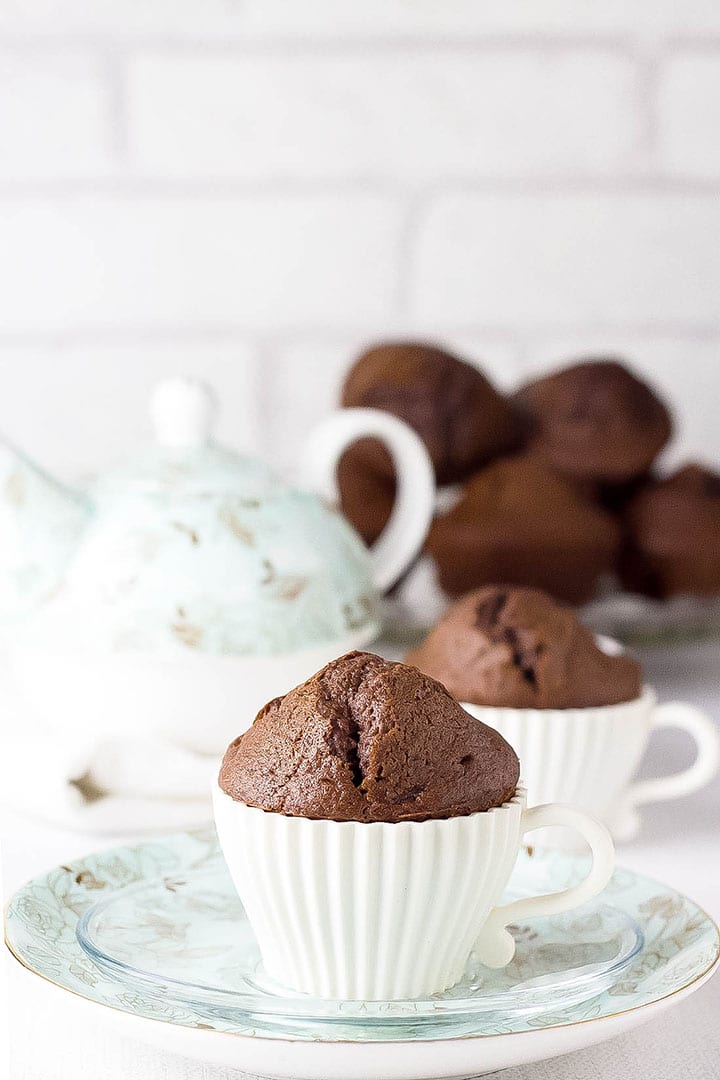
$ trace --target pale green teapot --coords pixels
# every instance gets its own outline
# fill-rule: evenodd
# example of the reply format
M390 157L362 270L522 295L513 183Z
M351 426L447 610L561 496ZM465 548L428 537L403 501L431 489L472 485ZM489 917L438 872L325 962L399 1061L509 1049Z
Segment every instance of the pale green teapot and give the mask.
M0 628L10 628L48 599L57 588L78 544L92 513L91 501L81 493L73 491L47 475L10 444L0 440Z
M31 611L23 626L12 634L11 660L26 697L45 715L60 704L63 725L100 724L115 731L146 725L182 744L212 752L254 719L255 710L342 652L369 644L379 634L379 595L403 573L421 548L434 508L433 468L416 433L388 414L366 409L337 411L312 433L301 457L300 473L308 490L294 489L264 466L217 445L211 436L215 400L209 390L195 381L175 379L158 386L151 403L157 444L136 460L101 477L86 494L70 493L17 456L17 467L32 498L22 509L44 572L27 573L27 591L18 607ZM346 446L365 435L382 438L395 461L399 490L390 523L370 551L336 509L335 468ZM25 589L15 568L17 592ZM21 484L6 477L6 489Z

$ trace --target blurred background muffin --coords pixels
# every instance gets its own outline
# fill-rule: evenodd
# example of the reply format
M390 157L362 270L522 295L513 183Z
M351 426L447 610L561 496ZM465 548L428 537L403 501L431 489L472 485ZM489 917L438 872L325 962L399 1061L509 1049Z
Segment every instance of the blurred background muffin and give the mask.
M514 400L523 413L526 429L525 442L527 448L562 474L607 484L624 483L647 472L671 436L672 424L669 410L651 388L618 360L600 359L584 361L548 374L521 387L514 396Z
M504 393L494 387L483 371L444 348L409 341L380 343L364 351L350 367L342 387L341 404L381 408L403 418L419 433L431 456L439 489L438 507L420 570L404 588L416 610L428 604L435 616L448 599L493 582L545 590L559 601L577 606L606 601L623 591L655 599L680 596L710 598L720 595L720 546L718 542L719 477L710 470L694 464L663 480L660 459L676 428L672 407L653 386L619 358L587 358L564 364ZM375 541L390 517L394 495L393 464L379 443L366 439L346 452L337 474L343 511L369 544ZM429 585L435 605L426 600Z
M478 368L443 349L421 343L399 342L378 345L366 351L357 359L346 377L341 396L341 405L380 408L407 422L422 438L430 455L439 484L453 483L463 479L477 467L511 449L518 442L519 428L517 413L510 401L498 392ZM392 468L386 453L376 453L379 446L369 439L362 447L362 455L379 475L391 476Z
M419 342L391 342L371 347L357 358L347 375L341 391L341 405L383 409L405 421L420 435L432 459L438 484L450 484L463 480L477 467L518 444L520 430L518 414L511 402L498 392L478 368L443 349ZM394 472L390 456L378 440L362 439L344 455L337 475L343 512L367 542L374 542L389 518L394 496Z
M620 578L626 589L662 598L681 595L706 596L720 594L720 475L698 464L688 464L666 478L645 484L629 503L625 512L626 538L620 561Z
M608 513L578 492L571 483L540 461L528 456L500 459L474 475L464 487L460 500L451 511L436 518L426 545L435 562L441 587L452 597L473 588L498 581L543 588L569 603L581 604L593 596L599 576L611 570L620 539L620 527Z
M405 661L443 683L458 701L501 708L574 709L617 704L638 698L643 687L640 664L630 656L618 653L610 655L599 646L591 632L579 622L573 610L560 605L540 590L493 585L475 590L456 600L419 646L409 653Z

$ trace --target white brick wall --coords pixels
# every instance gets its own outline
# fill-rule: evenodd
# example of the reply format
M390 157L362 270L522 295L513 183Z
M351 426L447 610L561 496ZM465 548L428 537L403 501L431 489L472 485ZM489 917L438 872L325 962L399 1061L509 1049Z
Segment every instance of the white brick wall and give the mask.
M209 174L251 180L389 178L414 186L434 178L561 173L572 175L631 168L637 160L641 135L637 71L631 59L616 50L555 48L546 53L530 49L423 49L400 53L282 56L144 54L131 61L128 74L128 128L131 165L144 175L198 178Z
M109 176L114 166L111 95L102 60L85 50L37 51L6 48L0 51L0 180Z
M720 14L715 0L604 0L485 0L361 0L227 0L207 0L201 5L192 0L5 0L0 15L0 25L14 33L31 32L51 36L80 32L111 32L127 36L150 34L175 39L210 40L214 38L271 41L358 39L376 41L444 38L464 41L468 35L550 33L569 37L600 32L630 34L654 39L668 33L712 32L720 29Z
M473 322L575 325L606 323L609 327L676 320L712 323L717 314L720 291L720 248L707 243L708 237L720 238L720 201L716 195L553 193L545 195L452 195L439 198L418 222L412 295L413 312L430 325Z
M659 133L661 165L670 172L681 177L720 179L720 50L681 50L664 64L659 89Z
M713 418L720 385L720 5L714 0L609 0L602 4L585 0L206 0L0 0L0 429L67 476L122 453L147 435L144 398L154 379L172 370L194 371L216 381L224 400L222 436L239 446L258 449L289 469L307 426L333 406L345 366L366 340L390 334L435 336L476 359L505 387L547 364L588 350L625 352L675 400L683 432L672 458L690 453L720 460L720 430Z
M265 329L298 325L334 326L382 319L390 310L396 290L397 209L392 201L368 195L288 195L282 198L220 196L211 191L201 198L168 194L15 199L0 201L0 294L6 299L0 311L0 329L12 332L145 329L154 330L212 329L218 326Z

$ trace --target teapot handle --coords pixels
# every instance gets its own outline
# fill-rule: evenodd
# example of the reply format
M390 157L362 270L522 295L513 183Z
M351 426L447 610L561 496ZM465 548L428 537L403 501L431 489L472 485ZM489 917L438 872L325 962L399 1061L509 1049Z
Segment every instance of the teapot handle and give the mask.
M313 430L306 444L300 476L308 486L336 505L339 501L336 471L341 455L356 440L370 436L378 438L384 443L392 458L397 478L396 494L391 516L384 530L370 549L374 583L380 592L389 589L411 564L423 545L434 512L435 484L432 463L421 439L408 425L387 412L368 408L347 408L335 412Z

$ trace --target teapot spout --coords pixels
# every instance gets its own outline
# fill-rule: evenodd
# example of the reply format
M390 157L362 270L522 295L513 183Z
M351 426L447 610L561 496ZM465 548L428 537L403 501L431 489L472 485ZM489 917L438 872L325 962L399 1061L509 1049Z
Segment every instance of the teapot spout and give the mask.
M59 588L65 571L92 511L89 499L51 477L7 441L0 439L0 626L8 626L27 615Z

